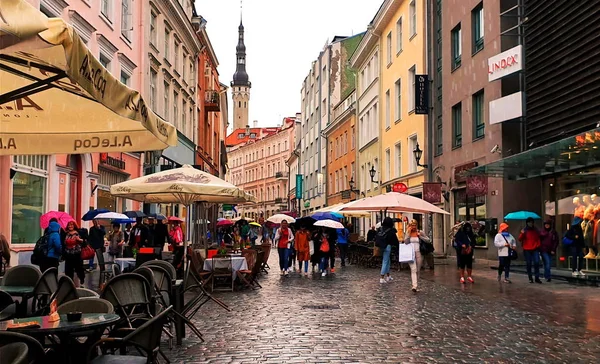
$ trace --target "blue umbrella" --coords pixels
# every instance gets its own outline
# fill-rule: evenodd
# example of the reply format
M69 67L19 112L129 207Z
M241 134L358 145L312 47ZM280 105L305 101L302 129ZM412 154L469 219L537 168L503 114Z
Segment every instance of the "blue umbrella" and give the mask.
M82 218L83 221L89 221L94 219L98 214L103 213L110 212L110 210L102 208L98 209L91 210L84 214Z
M167 220L167 218L163 215L159 213L151 213L147 216L158 220Z
M526 220L529 218L537 219L541 219L541 217L537 214L533 212L527 211L518 211L516 212L512 212L508 214L503 218L506 220Z
M321 220L327 220L325 219L333 220L337 220L341 219L341 215L337 213L333 212L317 212L310 216L313 218L318 221Z
M134 223L137 221L134 219L116 219L112 221L112 223L125 224L130 223Z

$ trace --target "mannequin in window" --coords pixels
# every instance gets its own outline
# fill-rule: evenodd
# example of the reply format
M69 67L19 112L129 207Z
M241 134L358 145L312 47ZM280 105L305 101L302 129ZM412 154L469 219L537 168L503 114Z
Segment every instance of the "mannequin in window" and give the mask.
M589 208L592 204L591 201L591 197L588 195L584 195L583 198L583 205L587 208L585 209Z
M600 199L596 194L592 194L590 197L592 205L597 209L599 206L600 208Z
M574 216L583 219L585 210L585 206L581 204L581 201L579 197L575 197L573 198L574 212Z
M587 255L584 256L584 259L596 259L596 254L594 250L594 238L595 214L593 206L586 209L584 215L584 219L581 225L583 232L585 247L587 250ZM584 196L584 198L587 197L589 198L589 196Z

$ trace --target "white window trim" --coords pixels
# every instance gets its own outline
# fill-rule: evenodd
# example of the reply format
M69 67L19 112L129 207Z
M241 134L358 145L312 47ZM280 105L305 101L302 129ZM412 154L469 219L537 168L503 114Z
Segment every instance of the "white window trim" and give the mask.
M71 24L77 32L80 37L85 43L89 43L91 39L93 33L96 32L96 28L91 24L75 10L69 10L69 16Z
M135 63L128 58L124 53L120 52L119 51L117 55L121 68L122 72L123 71L131 77L137 67Z
M61 17L64 9L70 5L65 1L63 0L42 0L40 4L40 8L42 6L56 17Z

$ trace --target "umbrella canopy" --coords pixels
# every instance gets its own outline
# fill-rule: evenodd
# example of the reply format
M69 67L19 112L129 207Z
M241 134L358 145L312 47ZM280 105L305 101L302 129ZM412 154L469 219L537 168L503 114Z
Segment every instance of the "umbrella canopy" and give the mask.
M167 220L167 218L166 216L159 213L151 213L147 216L150 218L152 218L158 220Z
M228 220L224 218L218 218L217 221L218 222L225 220Z
M386 210L389 212L401 212L424 213L437 213L449 215L449 213L423 200L406 194L394 192L389 192L389 193L368 197L355 201L352 205L342 208L341 212L348 211L371 211L376 212L382 210Z
M146 216L143 212L139 211L125 211L123 214L127 216L128 218L135 219L139 217L146 217Z
M333 212L338 213L344 216L351 217L370 217L372 213L365 211L342 211L344 207L348 207L353 205L357 201L352 201L348 203L340 203L330 206L319 209L314 213L323 212Z
M128 216L124 214L115 212L106 212L98 214L97 214L94 219L112 220L116 219L125 220L129 220Z
M506 220L525 220L529 218L537 219L541 219L541 217L537 214L533 212L527 211L518 211L516 212L512 212L508 214L503 218Z
M170 216L168 219L169 222L184 222L184 219L181 218L176 216Z
M1 0L0 5L0 40L0 104L6 110L15 110L10 113L1 113L0 120L2 125L3 145L0 149L0 155L49 154L77 154L97 152L135 152L147 150L160 150L177 145L177 132L174 126L159 118L149 107L138 92L130 89L109 73L85 45L71 25L59 18L48 18L21 0ZM3 36L10 33L10 37Z
M225 203L241 203L254 201L254 197L236 186L217 177L188 165L178 168L172 169L137 178L117 184L111 186L110 191L113 196L151 203L180 203L188 206L194 202Z
M344 217L341 214L333 212L317 212L313 214L312 213L311 217L318 221L319 220L323 220L327 219L332 220L338 220Z
M308 216L304 217L302 217L296 220L296 226L299 227L303 226L308 227L313 226L314 224L317 220L312 217Z
M98 209L90 210L82 216L82 220L85 221L89 221L94 219L99 214L103 213L110 212L110 210L102 208Z
M127 218L129 219L116 219L111 221L114 223L121 224L125 224L129 223L131 224L136 222L136 220L135 219L131 219Z
M65 229L70 221L76 222L74 218L65 212L57 211L50 211L40 216L40 226L43 230L48 227L51 219L55 218L63 229Z
M267 221L277 224L281 224L283 220L286 220L290 224L295 222L296 221L293 217L283 214L275 214L267 219Z
M249 225L257 227L261 227L262 225L256 222L252 222L250 223L249 224Z
M221 227L222 226L230 226L234 224L231 220L222 220L217 223L217 226Z
M322 220L318 220L318 221L314 223L314 226L324 227L336 229L342 229L345 227L340 222L333 220L329 219L326 219Z

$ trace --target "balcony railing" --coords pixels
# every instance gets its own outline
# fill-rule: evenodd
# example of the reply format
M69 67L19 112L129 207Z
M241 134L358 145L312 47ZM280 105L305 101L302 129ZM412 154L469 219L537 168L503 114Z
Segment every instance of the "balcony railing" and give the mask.
M287 179L288 177L288 173L286 172L276 172L275 174L275 178L278 179Z
M213 90L208 90L206 91L205 92L205 98L204 102L205 108L208 111L216 112L220 111L220 97L218 92Z

